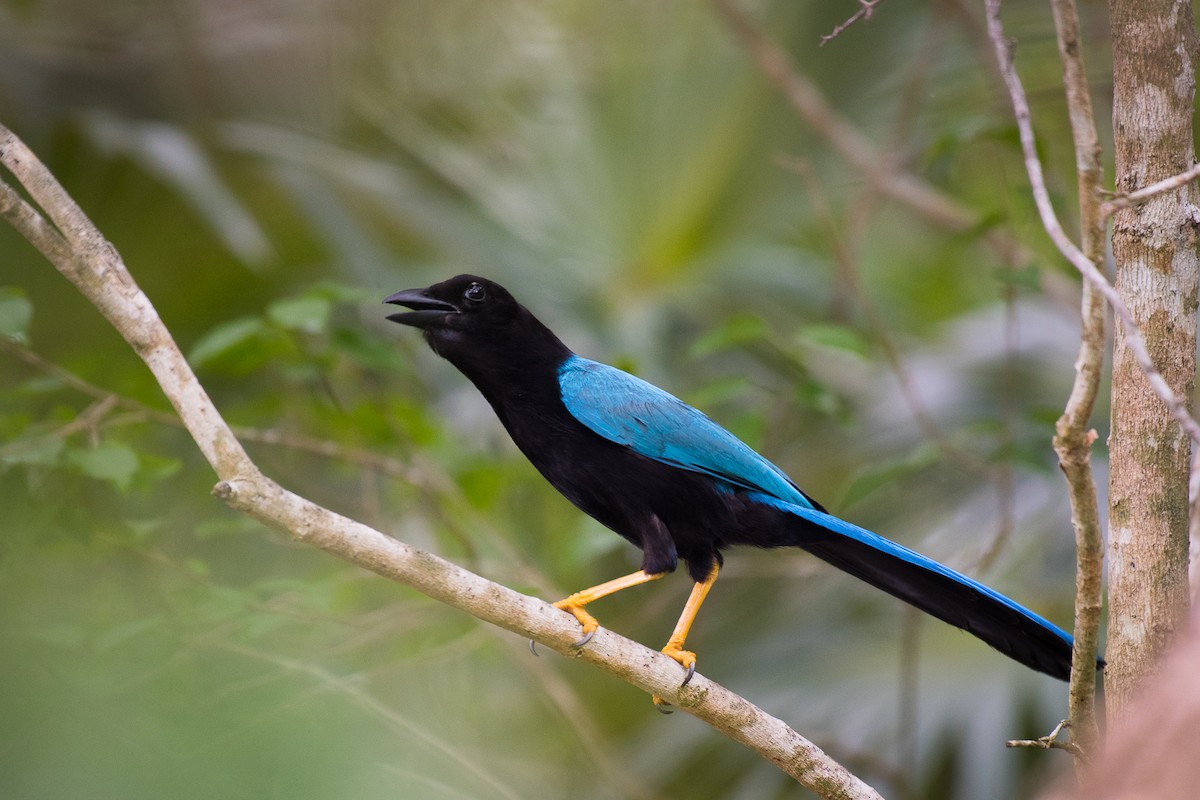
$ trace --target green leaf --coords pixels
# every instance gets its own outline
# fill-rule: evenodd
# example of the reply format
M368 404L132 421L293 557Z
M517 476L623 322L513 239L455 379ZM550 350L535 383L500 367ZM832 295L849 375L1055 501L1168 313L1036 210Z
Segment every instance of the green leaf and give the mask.
M804 345L815 346L848 352L861 357L867 357L869 353L869 345L857 330L847 326L832 324L812 324L801 328L796 335L797 341Z
M759 316L750 314L738 314L728 319L719 327L703 336L691 346L690 355L695 358L765 340L768 334L768 329L765 323Z
M393 341L373 337L361 329L345 327L338 327L332 332L331 345L337 351L359 365L382 372L411 372L411 363Z
M44 436L8 443L0 453L0 464L7 465L34 466L52 466L58 463L59 457L64 448L64 443L60 438L53 436Z
M28 340L27 330L32 318L33 306L20 289L13 287L0 287L0 335L23 343Z
M332 302L329 298L313 294L309 294L299 297L287 298L273 302L267 309L268 318L275 324L286 329L318 335L327 329L333 306Z
M120 443L106 442L92 448L72 451L70 455L70 462L88 476L111 483L122 491L128 489L133 478L138 469L139 461L137 454L129 447Z
M847 490L842 502L843 506L850 506L885 484L915 472L937 462L940 456L937 446L931 443L923 443L914 448L907 456L899 460L889 461L870 468L860 474Z
M1023 267L1007 267L997 268L993 273L1000 284L1037 293L1041 292L1042 271L1038 265L1030 264Z
M243 317L220 324L199 339L193 346L187 358L195 369L221 359L233 351L263 335L267 327L262 319L254 317Z

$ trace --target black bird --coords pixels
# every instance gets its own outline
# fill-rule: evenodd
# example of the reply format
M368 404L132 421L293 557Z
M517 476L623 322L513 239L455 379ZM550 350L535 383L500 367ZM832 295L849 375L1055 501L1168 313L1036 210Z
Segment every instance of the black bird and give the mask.
M689 628L722 563L722 550L740 544L769 548L796 546L974 636L1024 665L1060 679L1069 679L1073 637L1042 617L980 583L911 550L829 514L776 467L708 417L664 391L621 370L576 355L499 284L477 276L461 275L427 288L396 292L384 302L412 309L387 319L421 329L431 349L455 365L483 394L518 447L547 480L574 505L643 550L642 570L571 595L554 605L575 615L584 631L579 647L590 639L599 624L584 608L591 601L671 573L682 558L696 586L664 651L686 668L685 684L695 671L695 655L683 649Z

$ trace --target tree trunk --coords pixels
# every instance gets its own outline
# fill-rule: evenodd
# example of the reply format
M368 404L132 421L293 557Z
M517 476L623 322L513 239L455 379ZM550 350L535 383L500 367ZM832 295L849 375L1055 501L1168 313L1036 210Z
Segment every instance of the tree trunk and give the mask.
M1149 385L1125 342L1124 325L1116 323L1113 364L1110 499L1110 612L1108 629L1106 693L1113 718L1119 725L1133 692L1149 673L1175 631L1184 624L1188 608L1188 502L1189 440ZM1194 162L1192 119L1197 42L1191 6L1187 0L1110 0L1114 73L1114 137L1117 190L1127 192L1187 170ZM1112 242L1117 275L1117 287L1144 334L1151 357L1175 392L1190 399L1195 375L1198 258L1196 227L1200 217L1192 184L1115 215Z

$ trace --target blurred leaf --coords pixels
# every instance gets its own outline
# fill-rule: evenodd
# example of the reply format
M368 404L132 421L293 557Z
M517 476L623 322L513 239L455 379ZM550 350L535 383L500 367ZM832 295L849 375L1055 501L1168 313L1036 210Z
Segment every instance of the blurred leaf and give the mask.
M846 491L842 504L849 507L884 485L925 468L937 462L941 456L940 451L934 443L925 442L920 444L903 458L884 462L874 465L858 475Z
M267 307L267 316L274 323L284 328L312 334L322 333L327 329L333 306L331 299L311 294L275 301Z
M64 442L56 436L41 436L10 442L0 449L0 463L7 465L40 466L52 466L58 463L60 455L64 449Z
M123 154L135 160L149 173L169 184L180 193L234 254L247 263L256 265L269 261L273 255L271 245L257 220L230 189L216 168L208 151L202 148L193 132L181 126L154 121L124 119L112 113L94 112L83 117L84 129L93 137L98 149L108 154Z
M128 489L139 465L139 458L135 451L125 444L112 442L103 442L93 448L71 450L68 461L88 476L111 483L122 491Z
M192 530L193 535L199 539L208 539L259 532L262 528L261 524L243 515L229 513L231 514L223 514L205 519L197 523Z
M220 324L211 330L197 341L191 349L188 359L194 368L198 368L218 359L235 349L261 336L266 330L266 326L262 319L255 317L244 317Z
M759 315L744 313L731 316L720 326L704 335L691 346L689 353L694 359L767 339L769 332L767 325Z
M1036 264L1029 264L1023 267L1008 267L1002 266L995 269L994 273L997 280L1001 285L1010 286L1039 294L1042 290L1042 269Z
M384 373L407 372L411 370L410 361L394 342L376 338L360 327L338 327L333 331L330 342L333 348L360 366Z
M23 343L27 341L27 329L32 319L33 307L21 289L13 287L0 287L0 336L4 336Z
M796 333L796 340L802 344L815 346L844 351L864 358L869 355L870 347L868 343L857 330L848 326L832 324L811 324L803 327Z
M163 621L158 615L146 618L132 620L110 628L94 640L94 647L101 652L125 645L132 639L155 630L160 627Z
M184 463L178 458L163 457L142 450L139 454L140 461L138 475L138 480L148 484L168 478L178 473Z
M82 647L87 642L87 634L82 626L71 623L41 626L31 633L32 638L56 646L74 650Z
M690 404L702 409L710 408L745 397L753 387L751 381L744 376L732 375L711 382L704 386L688 393L688 400Z

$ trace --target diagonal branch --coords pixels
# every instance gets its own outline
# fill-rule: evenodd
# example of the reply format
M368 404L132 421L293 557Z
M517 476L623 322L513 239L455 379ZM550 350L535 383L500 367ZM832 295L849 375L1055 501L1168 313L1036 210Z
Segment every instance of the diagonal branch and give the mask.
M867 21L872 17L875 9L884 0L858 0L860 7L857 11L837 26L828 34L822 36L818 46L823 46L837 37L860 20Z
M1119 195L1104 203L1100 208L1101 215L1106 218L1111 216L1121 209L1140 205L1161 194L1176 190L1187 184L1200 178L1200 162L1186 171L1159 181L1127 194Z
M14 175L53 223L53 227L11 188L0 182L0 212L25 236L96 306L146 363L218 477L213 493L233 508L310 545L403 584L490 623L535 640L564 655L592 664L640 689L663 698L763 756L806 787L826 798L879 798L876 792L798 733L738 695L698 674L687 686L680 686L680 669L675 660L602 628L585 648L573 648L579 629L573 618L542 601L514 591L293 494L261 473L212 403L146 295L140 290L121 258L38 159L15 135L0 125L0 162Z

